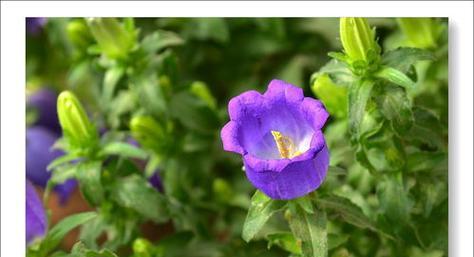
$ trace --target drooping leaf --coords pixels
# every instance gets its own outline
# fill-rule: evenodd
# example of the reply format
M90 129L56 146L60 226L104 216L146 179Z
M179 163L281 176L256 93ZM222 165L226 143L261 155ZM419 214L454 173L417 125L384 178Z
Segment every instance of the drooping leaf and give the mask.
M135 174L116 180L112 188L112 198L119 204L124 207L132 209L147 218L157 222L163 222L169 219L167 204L165 197L150 185L146 179L138 175Z
M324 257L328 255L328 249L326 225L327 220L325 211L314 209L314 213L309 213L304 210L298 205L294 205L289 211L290 215L286 215L291 230L297 239L297 240L301 240L301 248L303 256L308 257L319 256Z
M70 231L78 226L83 224L95 217L98 215L94 212L85 212L83 213L75 214L67 217L62 220L53 227L48 233L42 243L40 250L42 252L45 254L57 247L61 241Z
M155 53L165 48L169 47L178 46L184 44L184 40L176 33L169 31L159 30L150 34L143 38L141 45L147 53Z
M78 164L76 174L76 178L79 182L80 188L82 193L84 197L90 204L94 205L98 205L103 200L104 196L104 191L103 186L101 180L102 166L101 162L97 161L91 161Z
M406 95L404 91L400 88L388 85L383 88L382 94L377 97L379 107L381 111L386 118L391 121L393 131L399 135L403 135L409 130L412 125L414 120L413 115L411 108L411 104Z
M301 244L297 241L292 233L288 232L278 232L280 233L276 233L267 235L267 239L268 243L267 245L268 249L275 245L291 253L297 254L301 254Z
M113 142L104 146L101 152L102 154L107 155L117 155L123 157L129 158L146 159L147 155L147 153L143 150L132 145L128 143L118 142Z
M364 116L366 109L367 104L371 96L371 93L374 85L374 81L365 80L359 81L351 86L349 90L349 103L348 101L349 109L349 129L352 135L356 137L360 137L360 131L362 120Z
M380 70L375 73L375 76L379 78L383 79L407 89L411 89L415 86L415 82L413 81L406 75L400 71L394 68L386 66L382 66Z
M286 203L283 201L273 200L267 196L263 193L257 190L253 196L251 200L251 205L249 209L243 226L242 237L245 241L249 242L262 228L271 216L284 207Z
M403 73L407 73L412 65L417 61L430 60L434 60L435 58L434 54L430 51L417 48L407 48L398 48L394 50L385 53L382 58L382 63L387 66L391 67L398 70Z

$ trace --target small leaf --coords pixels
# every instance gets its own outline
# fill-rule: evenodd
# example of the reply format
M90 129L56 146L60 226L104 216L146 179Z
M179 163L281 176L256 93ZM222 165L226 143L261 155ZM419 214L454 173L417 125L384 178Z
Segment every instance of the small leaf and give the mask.
M367 228L373 231L377 231L376 227L370 219L364 214L360 208L349 200L345 198L333 195L326 197L317 199L317 203L328 210L336 213L343 219L347 222L358 227L363 228Z
M336 248L348 241L349 237L350 236L345 234L341 234L337 233L339 234L328 234L328 250L331 250Z
M113 142L104 146L104 147L101 152L102 154L107 155L118 155L124 157L130 158L145 159L147 158L147 153L141 149L134 146L128 143L118 142Z
M308 257L318 256L319 257L324 257L328 255L327 233L326 228L326 214L323 210L314 209L314 213L310 214L305 211L298 205L289 208L290 214L287 218L289 222L290 229L298 240L301 240L301 247L303 256Z
M350 87L349 92L349 129L351 132L351 134L357 138L360 136L360 131L362 120L364 116L367 104L370 98L373 86L374 86L374 82L366 80L364 80L354 84Z
M396 69L387 66L383 66L380 70L375 73L376 77L384 79L390 82L405 88L407 89L411 89L414 87L415 83L406 75L400 71Z
M99 204L103 200L104 194L103 188L101 180L101 171L102 167L101 162L97 161L87 162L78 164L76 173L76 177L79 182L80 188L83 195L86 200L91 204L95 206Z
M96 212L85 212L83 213L75 214L67 217L62 220L53 227L49 232L43 242L41 246L41 251L45 254L54 249L69 232L76 227L85 223L95 217L96 217Z
M383 181L380 181L377 187L377 195L379 199L380 205L380 209L385 217L391 222L395 222L400 225L409 222L410 211L412 204L408 196L408 192L401 183L394 178L390 178L386 177Z
M432 172L432 170L437 169L441 167L447 167L447 154L443 152L427 152L422 151L409 154L407 158L407 167L409 172L418 172L423 171Z
M119 66L113 66L113 67L109 69L105 72L103 84L103 89L104 101L107 102L111 100L117 84L125 73L125 69L123 67Z
M403 89L389 85L386 85L383 89L381 93L377 98L378 105L381 111L386 118L391 121L392 127L394 132L401 136L401 135L406 134L412 125L414 120L413 114L411 108L411 104L406 95Z
M269 249L274 245L275 245L291 253L297 254L301 254L301 244L297 241L292 233L286 232L279 232L281 233L276 233L268 235L267 236L268 245L267 243L268 250Z
M178 46L184 44L184 40L175 33L169 31L159 30L153 33L148 35L143 39L141 44L144 50L148 53L155 53L165 48L174 46Z
M246 219L243 226L242 237L247 243L261 230L264 225L272 215L279 211L287 204L283 201L273 200L267 196L263 193L257 190L253 196L251 200L251 205L248 211Z
M386 52L382 58L382 64L391 67L400 71L404 73L407 73L412 65L417 61L430 60L434 60L435 58L434 54L430 51L417 48L399 48L394 50Z
M112 188L112 198L119 204L124 207L132 209L147 218L157 222L163 222L169 219L166 198L151 186L145 178L135 174L117 180Z
M47 170L50 171L62 165L64 165L74 160L78 159L79 158L75 155L71 154L67 154L55 159L47 166Z

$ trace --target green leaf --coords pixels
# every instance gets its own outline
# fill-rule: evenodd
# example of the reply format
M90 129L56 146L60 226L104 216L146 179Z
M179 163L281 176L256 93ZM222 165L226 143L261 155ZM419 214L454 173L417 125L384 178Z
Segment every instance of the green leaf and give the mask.
M441 123L438 117L430 110L424 108L416 107L413 110L415 121L412 126L410 130L404 135L404 139L409 140L413 142L419 142L427 145L430 147L440 150L447 150L447 134L446 136L444 130L441 126Z
M80 225L81 225L95 217L98 215L94 212L85 212L83 213L75 214L67 217L62 220L53 227L48 233L42 243L41 248L41 252L46 254L52 250L57 246L58 246L62 239L73 229Z
M418 151L420 152L415 152L408 155L407 163L407 167L409 172L416 172L425 171L430 172L441 167L445 167L447 170L447 154L443 152L432 152Z
M123 67L119 66L113 66L105 72L103 84L103 91L104 101L107 102L111 101L114 92L117 84L124 74L125 73L125 69Z
M408 192L401 183L397 179L393 178L386 177L384 180L379 182L377 188L377 194L379 201L380 205L380 209L385 217L391 222L396 222L396 224L407 224L409 221L410 211L412 204L408 196Z
M75 155L71 154L66 154L55 159L47 166L47 170L49 171L53 170L58 167L63 165L67 164L72 161L77 159L79 158Z
M328 236L328 250L331 250L336 248L347 242L349 238L349 235L345 234L333 234L329 233Z
M103 249L99 251L88 249L85 244L81 242L77 242L73 247L71 251L71 255L69 256L80 257L117 257L117 255L111 251L107 249Z
M365 80L361 80L351 86L349 90L349 129L352 135L358 138L360 135L361 124L364 116L367 104L370 98L374 83L373 81Z
M317 203L321 205L322 207L335 213L344 220L349 223L356 226L361 228L365 228L369 229L373 231L377 231L377 229L373 222L364 214L360 208L349 200L345 198L333 195L326 197L317 199Z
M381 69L374 74L376 78L377 77L383 79L407 89L410 89L414 88L415 82L414 82L406 75L397 69L386 66L382 66Z
M297 254L301 254L301 243L298 243L293 234L289 232L278 232L280 233L276 233L268 235L267 236L267 242L268 240L267 248L269 249L274 245L275 245L291 253Z
M417 61L430 60L434 60L435 58L434 54L430 51L417 48L399 48L385 53L382 58L382 64L393 68L398 70L403 73L407 73L412 65Z
M128 143L118 142L113 142L104 146L101 152L102 154L107 155L118 155L124 157L130 158L145 159L147 158L147 153L143 150L132 145Z
M412 125L414 120L413 114L411 108L411 104L402 88L392 86L388 85L384 87L381 93L377 99L378 105L381 111L386 118L391 121L391 124L394 132L400 135L406 134Z
M168 220L169 216L166 198L150 185L146 179L138 175L134 174L120 179L117 179L112 188L112 198L121 206L132 209L147 218L156 222L163 222Z
M187 92L180 92L173 97L170 104L170 109L171 115L177 119L186 127L190 129L198 131L204 133L209 133L214 132L215 129L220 126L219 120L216 114L212 109L208 107L207 103L191 94Z
M311 76L311 84L313 85L318 77L326 73L334 84L335 83L336 85L348 87L352 85L355 81L354 82L354 77L348 67L344 62L336 60L331 60L325 65L316 73Z
M291 230L297 239L297 240L301 240L301 247L303 256L308 257L318 256L319 257L324 257L328 255L327 233L326 228L326 214L323 210L314 209L314 213L309 213L305 211L298 205L289 208L290 215L287 215L288 222Z
M173 32L161 30L158 30L148 35L143 39L141 44L144 50L148 53L155 53L165 48L175 46L183 45L184 41L179 35Z
M104 196L104 192L101 180L101 175L102 165L100 161L92 161L78 164L76 173L76 177L79 182L80 188L82 193L84 197L91 205L96 206L103 200Z
M270 198L263 193L257 190L253 196L251 200L251 205L249 209L243 226L242 237L247 243L261 230L264 225L272 215L279 211L284 207L286 203L284 201L274 200Z

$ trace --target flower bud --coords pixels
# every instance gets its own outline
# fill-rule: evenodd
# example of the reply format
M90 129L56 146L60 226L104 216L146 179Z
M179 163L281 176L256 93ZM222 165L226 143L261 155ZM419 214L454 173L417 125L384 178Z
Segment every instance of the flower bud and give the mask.
M98 43L101 49L106 56L112 59L124 59L132 48L134 47L135 41L135 32L126 29L117 19L113 18L89 18L87 21L92 34Z
M332 81L328 74L321 74L315 79L311 88L313 92L323 103L330 114L340 118L346 117L347 113L347 100L348 102L347 93L347 88L336 84Z
M379 53L379 47L375 40L375 32L370 28L366 19L364 18L359 18L350 17L346 18L340 18L340 36L343 48L344 48L345 52L352 62L359 61L370 62L370 52Z
M87 26L83 20L73 20L68 23L67 28L67 34L69 39L74 46L80 49L86 49L93 41L93 39Z
M431 48L436 46L436 39L438 35L438 27L436 23L430 18L399 18L398 21L400 27L408 41L411 46L421 48Z
M66 139L71 147L86 148L91 147L97 143L98 139L98 133L94 126L89 120L85 111L81 104L74 94L68 91L64 91L58 96L58 100L57 104L59 121Z
M130 129L134 138L143 146L148 149L156 151L160 151L160 147L163 143L164 135L164 131L161 125L157 122L150 116L135 116L130 122Z

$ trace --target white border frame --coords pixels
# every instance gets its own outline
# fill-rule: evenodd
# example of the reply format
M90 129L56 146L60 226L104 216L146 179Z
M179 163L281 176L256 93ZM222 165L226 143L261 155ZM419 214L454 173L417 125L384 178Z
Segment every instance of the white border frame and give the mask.
M200 2L196 1L166 2L136 1L123 2L111 1L89 1L9 2L1 1L1 154L1 220L2 256L25 256L25 218L24 184L25 174L25 91L25 17L79 17L83 16L150 17L329 17L352 16L381 17L449 17L449 38L450 42L449 61L450 88L449 93L449 143L449 164L449 211L449 247L451 256L473 256L472 244L473 240L473 101L473 3L469 1L458 2L452 1L393 1L389 2L369 1L329 1L323 2L295 1L266 1L222 2L212 1Z

